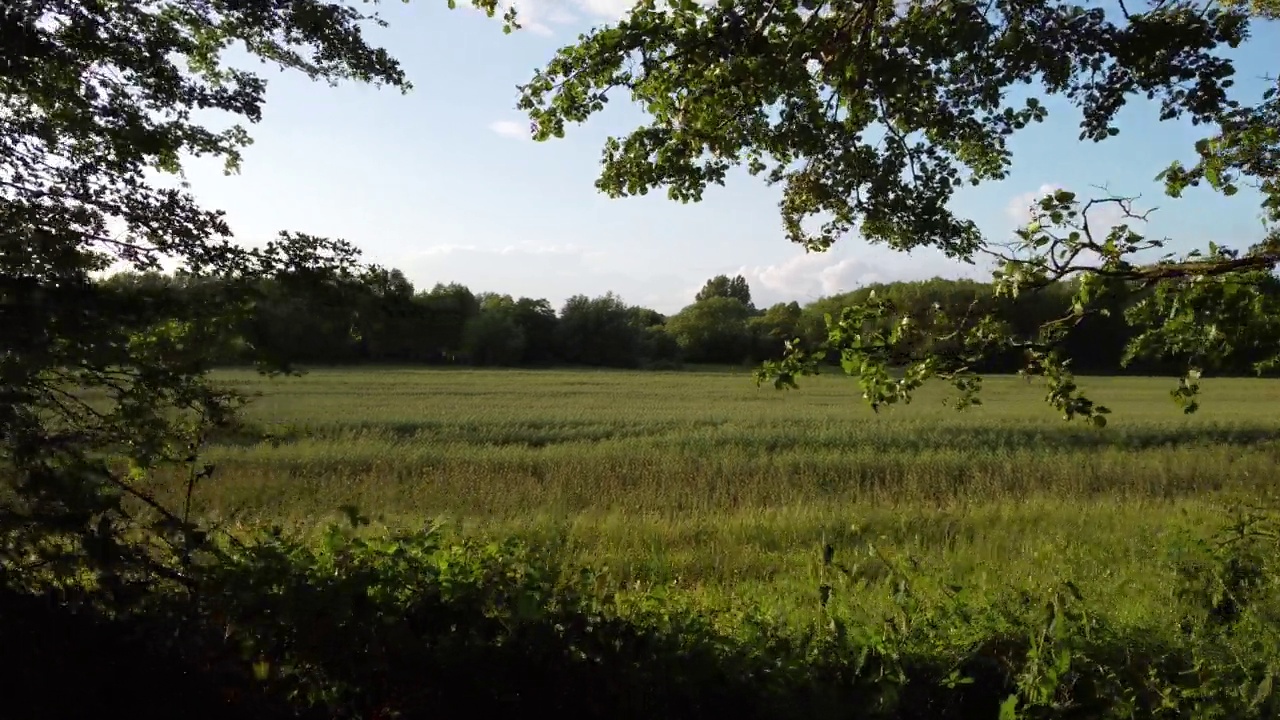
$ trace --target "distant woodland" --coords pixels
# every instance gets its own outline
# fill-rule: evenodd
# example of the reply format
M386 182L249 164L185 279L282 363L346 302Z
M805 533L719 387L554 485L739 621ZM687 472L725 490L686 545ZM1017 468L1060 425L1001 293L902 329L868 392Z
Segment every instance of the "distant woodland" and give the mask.
M229 341L208 349L225 365L246 364L254 351L302 365L342 365L368 363L529 367L557 365L665 369L687 364L749 364L779 357L788 338L816 348L826 336L824 317L875 293L908 313L923 313L936 304L956 316L991 309L1016 332L1032 336L1043 323L1066 314L1073 290L1070 282L1059 282L1015 298L995 298L989 283L943 279L875 284L801 305L795 302L756 307L746 279L721 275L708 280L691 304L672 316L630 304L612 292L595 298L576 294L557 309L548 300L491 293L477 293L458 283L438 284L428 290L417 289L400 271L374 268L339 284L316 285L283 277L257 283L254 302ZM1112 313L1086 317L1070 331L1067 350L1078 373L1114 374L1129 339L1139 330L1126 321L1120 300ZM133 297L194 294L216 280L158 273L120 273L102 281L108 288ZM1124 371L1138 373L1181 372L1178 357L1133 362ZM984 361L984 372L1009 372L1022 367L1019 353L1012 351ZM1251 374L1252 353L1245 349L1222 373Z

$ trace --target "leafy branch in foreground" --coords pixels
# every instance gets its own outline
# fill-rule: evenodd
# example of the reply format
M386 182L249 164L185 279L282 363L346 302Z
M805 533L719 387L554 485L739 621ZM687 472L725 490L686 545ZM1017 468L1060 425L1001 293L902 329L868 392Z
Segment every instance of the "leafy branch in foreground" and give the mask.
M238 45L263 62L333 83L346 80L410 89L397 60L365 39L365 30L384 21L351 3L308 0L285 3L220 0L18 0L0 5L0 233L0 495L0 584L25 583L35 569L66 579L88 572L116 584L129 572L144 585L156 577L173 579L173 567L147 552L134 536L183 537L172 545L186 558L194 532L184 512L165 507L143 489L144 480L166 467L189 465L206 433L232 422L242 398L206 378L219 347L236 342L236 323L254 308L261 279L340 290L359 269L357 252L346 242L287 232L259 249L237 245L222 213L201 207L183 182L165 183L164 176L181 176L184 158L221 158L228 174L237 170L250 139L242 124L261 120L267 82L262 76L224 62L225 50ZM120 288L95 281L107 269L155 270L167 263L185 273L187 291ZM216 111L231 122L220 128L203 121ZM474 0L490 16L498 9L495 0Z
M1008 138L1049 115L1043 97L1060 96L1079 111L1080 141L1103 142L1121 135L1116 113L1136 96L1154 100L1160 118L1214 128L1195 145L1197 160L1190 168L1174 161L1161 176L1171 197L1203 182L1230 196L1246 181L1257 186L1265 219L1280 221L1280 104L1273 84L1254 105L1232 95L1236 68L1225 52L1250 40L1251 24L1276 18L1274 1L1222 3L1177 0L1108 8L1060 0L948 0L937 2L758 0L705 4L643 0L624 20L586 35L562 50L521 89L520 104L537 124L537 139L563 136L566 127L598 112L616 91L627 92L650 115L648 124L606 142L598 187L612 196L642 194L662 186L674 200L695 201L737 165L782 186L781 217L788 238L812 250L824 250L847 232L903 251L927 245L969 263L993 254L1001 260L1001 292L1028 292L1054 282L1075 282L1076 296L1062 318L1021 337L995 327L984 312L954 319L935 312L909 317L875 300L831 319L825 352L837 353L873 407L906 400L924 380L937 376L959 384L961 408L971 405L977 379L969 369L978 351L1025 351L1028 371L1049 378L1049 401L1068 418L1087 417L1100 426L1104 410L1080 395L1061 345L1064 329L1092 314L1120 310L1133 316L1168 315L1133 342L1130 352L1183 357L1190 372L1176 396L1194 411L1195 375L1233 352L1258 353L1263 367L1273 322L1264 314L1275 301L1267 275L1280 258L1269 244L1244 253L1214 246L1204 255L1148 260L1143 254L1161 246L1122 225L1103 229L1084 222L1095 203L1081 205L1065 190L1045 199L1008 254L952 209L956 188L1006 178L1013 160ZM788 388L820 356L794 348L788 360L763 367L761 378ZM1098 201L1128 208L1124 198Z
M1056 284L1067 284L1073 291L1063 315L1040 325L1035 336L1018 335L990 307L957 319L936 307L921 313L899 312L892 304L873 297L862 305L846 308L840 320L827 319L830 333L824 348L803 351L794 342L783 360L766 364L757 372L757 382L774 381L778 387L794 387L797 376L817 372L817 363L829 352L839 353L844 371L858 378L871 406L909 400L912 392L930 378L948 380L959 390L958 408L974 405L981 377L968 369L995 352L1022 352L1025 373L1046 379L1046 401L1069 420L1080 416L1104 427L1109 410L1084 396L1071 372L1065 346L1069 332L1090 317L1118 315L1134 330L1121 359L1122 367L1138 359L1172 360L1188 368L1171 395L1187 414L1197 411L1200 376L1244 359L1260 374L1280 365L1280 280L1273 275L1275 234L1245 254L1212 244L1207 252L1194 251L1181 257L1170 254L1142 265L1130 261L1135 255L1163 248L1166 241L1145 238L1122 221L1097 235L1089 215L1099 207L1118 207L1123 220L1142 221L1146 216L1134 213L1131 198L1112 197L1080 203L1070 191L1058 190L1038 201L1031 221L1017 232L1017 240L999 249L990 246L983 251L999 260L993 300L1037 292Z

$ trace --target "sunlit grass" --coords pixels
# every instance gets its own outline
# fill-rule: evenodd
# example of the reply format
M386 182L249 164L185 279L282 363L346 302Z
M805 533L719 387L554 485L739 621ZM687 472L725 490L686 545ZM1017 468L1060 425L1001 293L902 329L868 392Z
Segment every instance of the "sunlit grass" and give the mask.
M875 414L858 399L855 383L836 375L807 380L799 393L756 388L747 372L478 371L377 369L312 372L303 378L267 380L248 373L223 373L220 379L259 394L247 413L256 430L272 435L223 438L207 452L218 473L198 494L200 511L231 520L315 524L349 503L391 525L413 525L443 517L475 533L516 533L535 541L562 543L579 561L608 567L620 586L671 584L726 599L746 597L790 615L815 608L819 549L828 542L871 583L885 581L882 554L938 586L960 583L979 592L1013 592L1071 579L1095 596L1109 598L1118 621L1157 622L1168 609L1172 578L1163 561L1181 533L1205 533L1220 524L1233 503L1267 496L1280 476L1280 424L1275 421L1280 382L1257 380L1206 381L1202 412L1185 417L1169 399L1170 379L1082 379L1086 391L1115 410L1106 430L1063 422L1042 400L1043 388L1014 378L988 378L983 407L961 414L942 406L943 389L926 390L911 405ZM848 602L880 603L884 593L859 593L849 586Z

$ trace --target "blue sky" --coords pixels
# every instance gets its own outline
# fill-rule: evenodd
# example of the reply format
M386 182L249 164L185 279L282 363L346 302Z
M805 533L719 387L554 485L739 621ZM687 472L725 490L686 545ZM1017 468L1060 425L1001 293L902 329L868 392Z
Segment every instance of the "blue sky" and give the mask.
M620 16L628 0L530 0L519 6L527 29L505 36L498 21L468 9L449 11L442 0L382 5L389 27L369 34L399 58L416 89L409 94L352 84L335 87L268 69L268 102L239 176L224 177L214 164L192 163L186 174L202 202L226 211L236 236L247 243L264 240L285 229L347 239L362 249L367 260L401 269L422 290L438 282L462 281L473 289L549 298L557 306L571 294L616 291L628 301L671 313L688 303L706 278L721 273L746 275L758 305L793 299L803 302L873 281L986 275L932 252L898 253L849 236L827 253L809 254L784 239L776 204L780 191L742 172L697 204L681 205L656 192L644 197L609 200L593 188L604 138L633 128L644 118L620 96L605 113L561 139L538 144L527 139L528 119L514 109L516 86L582 30ZM1104 144L1079 144L1074 111L1050 102L1050 121L1020 133L1013 141L1014 171L1008 180L965 191L954 203L994 239L1006 239L1032 196L1052 185L1092 192L1090 185L1105 184L1114 192L1142 196L1139 207L1159 206L1147 231L1172 238L1174 249L1218 243L1243 247L1262 236L1255 194L1247 191L1229 199L1196 189L1177 202L1163 196L1153 178L1174 156L1186 159L1202 130L1174 122L1158 123L1152 106L1138 103L1122 112L1122 135ZM1253 98L1261 91L1265 48L1280 46L1275 26L1255 29L1255 40L1238 53L1238 88Z

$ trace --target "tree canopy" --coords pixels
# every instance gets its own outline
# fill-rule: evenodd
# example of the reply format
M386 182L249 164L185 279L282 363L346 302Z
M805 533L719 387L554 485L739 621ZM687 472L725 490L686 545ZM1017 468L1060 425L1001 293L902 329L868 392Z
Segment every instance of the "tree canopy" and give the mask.
M877 283L806 303L777 303L765 309L749 309L736 298L714 296L694 301L669 317L653 309L628 304L612 292L598 297L574 296L557 309L547 300L490 292L476 293L456 282L419 290L400 271L369 267L338 285L282 283L274 277L257 282L254 304L229 326L225 343L201 347L202 357L213 366L241 366L270 357L309 367L354 365L597 366L667 370L686 363L755 364L784 359L788 340L803 351L819 350L829 337L825 319L876 298L911 316L942 312L958 318L970 313L990 315L1012 333L1026 335L1057 317L1078 291L1077 283L1065 280L1019 296L995 296L995 283L946 279ZM1092 315L1068 328L1061 344L1076 373L1115 375L1135 337L1163 327L1163 316L1125 318L1119 313ZM191 302L216 294L214 280L183 275L123 272L102 280L111 292L185 297ZM920 334L894 348L891 365L899 365L927 352L954 353L957 339ZM1235 376L1252 374L1269 348L1238 349L1215 372ZM1016 348L990 353L972 366L976 372L1008 373L1018 370L1023 360ZM1122 370L1135 375L1179 373L1178 359L1158 356L1134 357ZM1280 278L1268 276L1258 289L1270 298L1280 299ZM863 330L892 331L892 317L869 322ZM829 353L820 364L838 368L841 357Z
M1280 221L1280 102L1275 79L1260 99L1233 95L1235 68L1226 52L1250 40L1251 26L1277 17L1275 2L1261 0L1249 4L1162 0L1132 7L1122 1L1108 7L1060 0L927 1L761 0L709 3L643 0L620 22L592 31L562 50L521 89L520 105L536 122L535 138L546 141L601 110L614 93L627 92L649 115L649 123L605 142L598 188L615 198L665 188L672 199L696 202L709 184L723 184L729 169L740 165L782 187L781 216L789 240L822 251L850 232L899 250L932 246L959 260L996 259L998 294L1026 293L1062 279L1079 279L1078 289L1058 318L1027 333L1014 333L985 313L906 312L876 297L831 317L829 343L815 354L798 350L760 375L788 388L824 354L836 353L874 407L907 399L929 377L947 377L961 392L960 408L975 402L979 378L970 370L982 355L1014 349L1025 352L1027 369L1049 378L1049 400L1068 418L1083 416L1104 425L1106 409L1080 396L1063 345L1066 329L1092 315L1120 312L1132 320L1167 317L1133 338L1125 355L1177 356L1188 370L1174 396L1193 412L1199 372L1219 367L1238 351L1270 350L1256 365L1261 371L1275 361L1280 342L1270 298L1257 287L1280 259L1278 236L1246 249L1213 245L1199 252L1149 258L1165 241L1141 236L1126 223L1098 228L1098 205L1116 204L1130 220L1136 213L1127 197L1086 199L1066 189L1044 198L1012 242L989 238L950 204L958 187L1006 178L1013 160L1007 141L1020 130L1047 117L1046 96L1064 97L1079 113L1080 142L1118 142L1118 112L1137 97L1152 101L1161 120L1183 119L1205 129L1190 167L1173 160L1160 176L1170 197L1200 183L1233 195L1243 182L1257 186L1264 220ZM902 346L951 349L902 354ZM892 331L868 330L889 317ZM922 334L947 342L919 343ZM892 359L905 369L890 373Z
M728 298L735 299L747 308L754 308L749 285L745 278L741 275L737 275L732 278L722 274L709 279L695 297L695 300L699 302L713 298Z
M138 487L156 467L190 459L204 432L231 421L238 397L207 382L206 370L254 306L264 278L281 287L327 288L332 301L343 304L343 281L359 271L356 249L346 242L287 232L261 249L236 244L221 212L201 206L180 180L184 158L216 157L233 173L250 138L242 124L260 120L267 82L260 74L228 64L223 55L233 46L266 63L330 82L357 81L407 90L410 86L398 62L365 39L364 31L382 21L352 5L319 0L274 3L258 0L15 0L0 7L0 270L0 479L6 483L6 511L0 524L0 580L8 580L15 568L42 567L72 572L89 558L111 588L142 580L121 570L147 564L143 546L119 543L123 526L150 514L156 534L188 554L197 535L181 516L155 504ZM126 287L93 281L106 269L151 270L174 265L199 282ZM494 15L495 0L476 0L475 5ZM80 540L70 545L59 539L74 531ZM192 482L208 473L194 467Z

